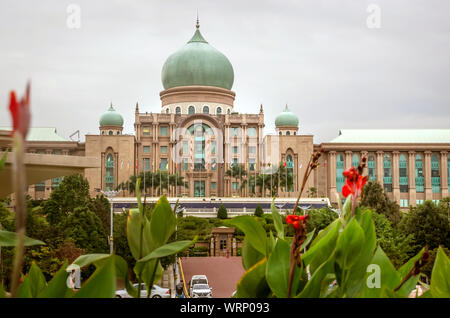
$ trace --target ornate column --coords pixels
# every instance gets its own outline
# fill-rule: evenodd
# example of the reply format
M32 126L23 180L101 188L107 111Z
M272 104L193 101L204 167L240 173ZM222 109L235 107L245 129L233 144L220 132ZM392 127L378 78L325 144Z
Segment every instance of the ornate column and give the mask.
M416 197L415 176L415 158L416 154L415 151L409 151L408 154L409 155L408 162L408 177L409 183L408 187L409 193L409 205L416 206Z
M336 151L329 151L328 154L328 171L329 189L329 193L328 195L330 199L334 202L336 198L335 199L336 187Z
M442 151L440 152L441 156L441 160L440 164L441 170L440 178L441 180L441 199L446 197L449 195L448 188L448 162L447 164L448 156L448 152L446 151Z
M365 157L366 157L366 166L363 171L363 175L368 175L368 151L363 150L363 151L360 152L360 163L362 162L362 158Z
M400 198L399 177L399 155L400 155L399 151L394 151L392 152L393 156L393 159L392 164L393 162L391 173L392 171L392 175L393 181L392 179L393 187L393 196L395 201L399 204L400 204Z
M431 176L431 156L432 152L430 151L426 151L424 152L425 156L425 164L424 171L425 183L425 200L432 200L432 195Z
M384 152L382 151L377 151L376 154L376 174L377 180L380 184L382 188L384 185L383 179L384 173L384 169L383 160Z
M351 167L352 163L352 156L353 152L351 151L345 151L345 170L349 169Z

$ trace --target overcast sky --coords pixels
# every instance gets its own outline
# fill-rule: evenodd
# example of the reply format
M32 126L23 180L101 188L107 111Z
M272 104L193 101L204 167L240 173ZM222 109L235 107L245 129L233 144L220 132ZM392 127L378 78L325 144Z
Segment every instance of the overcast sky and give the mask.
M349 0L245 1L241 0L211 1L147 0L123 1L1 0L0 8L0 126L11 125L8 109L8 92L13 89L22 95L28 78L32 81L32 127L56 127L59 134L66 138L77 129L83 134L98 133L98 119L111 102L125 119L124 133L133 133L135 103L139 102L141 112L160 112L161 70L167 57L186 43L194 33L196 14L198 8L202 34L209 43L227 56L233 66L235 75L233 89L236 93L235 110L242 113L258 113L260 103L264 105L266 133L274 132L274 119L286 104L299 116L300 134L313 134L315 143L326 142L337 136L339 129L348 128L450 128L450 1L446 0ZM81 28L67 27L67 7L73 3L80 7ZM376 4L381 10L380 28L367 28L367 18L375 12L367 12L369 4Z

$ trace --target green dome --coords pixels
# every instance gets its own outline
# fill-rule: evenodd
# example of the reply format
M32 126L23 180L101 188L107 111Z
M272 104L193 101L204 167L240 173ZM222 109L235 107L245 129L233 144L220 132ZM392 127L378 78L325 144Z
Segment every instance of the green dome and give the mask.
M104 113L101 117L99 122L100 126L116 126L123 127L123 117L117 112L115 110L112 106L112 103L111 105L107 112Z
M298 127L299 121L297 116L288 109L287 104L283 112L278 115L275 120L275 126L278 127Z
M182 48L171 55L166 61L162 69L162 82L164 89L182 86L190 86L195 85L219 87L231 90L234 79L234 73L232 65L226 56L208 44L199 31L199 26L198 24L194 35L188 43Z

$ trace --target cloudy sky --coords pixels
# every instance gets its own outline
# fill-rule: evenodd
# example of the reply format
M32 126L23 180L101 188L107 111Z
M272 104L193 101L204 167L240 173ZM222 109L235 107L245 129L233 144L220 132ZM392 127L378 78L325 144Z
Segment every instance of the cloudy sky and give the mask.
M194 33L197 8L200 16L201 32L209 43L226 55L232 63L235 74L233 89L236 93L235 110L242 113L257 113L262 102L265 111L266 133L274 132L274 119L286 104L299 116L301 133L314 135L315 143L326 142L337 136L339 129L348 128L450 128L450 0L295 0L286 1L264 0L252 1L232 0L222 1L136 0L42 1L2 0L0 4L0 126L11 125L7 110L8 92L13 89L22 94L28 79L32 80L32 125L36 127L56 127L59 134L66 138L77 129L83 134L98 133L98 120L111 101L124 116L126 133L133 133L135 103L139 102L141 111L160 112L161 69L167 57L186 43ZM80 9L80 28L68 28L69 4L76 4ZM377 12L370 8L373 3L380 9L380 28L369 28L367 22L372 22Z

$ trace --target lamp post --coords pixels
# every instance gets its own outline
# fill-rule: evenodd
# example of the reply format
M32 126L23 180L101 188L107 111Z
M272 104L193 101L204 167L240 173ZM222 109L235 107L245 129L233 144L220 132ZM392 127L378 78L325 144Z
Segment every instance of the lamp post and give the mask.
M110 221L110 235L109 239L110 245L110 254L113 254L113 203L112 199L119 193L123 190L116 191L110 190L112 191L106 191L100 190L101 193L108 198L111 206Z

